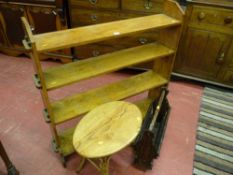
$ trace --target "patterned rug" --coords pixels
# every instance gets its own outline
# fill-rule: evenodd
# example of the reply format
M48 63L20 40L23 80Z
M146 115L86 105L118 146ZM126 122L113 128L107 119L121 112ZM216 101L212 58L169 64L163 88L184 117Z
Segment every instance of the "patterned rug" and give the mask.
M206 87L204 90L200 112L199 125L197 131L197 139L195 151L194 165L193 174L196 175L233 175L233 91L218 88Z

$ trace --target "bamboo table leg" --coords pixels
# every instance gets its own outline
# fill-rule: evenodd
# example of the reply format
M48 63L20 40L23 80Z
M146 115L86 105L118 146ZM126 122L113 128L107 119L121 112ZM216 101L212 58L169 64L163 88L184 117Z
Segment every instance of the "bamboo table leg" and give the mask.
M82 157L81 161L76 171L77 174L81 174L80 173L84 167L86 162L86 158L84 158Z
M2 158L4 162L8 172L8 175L19 175L19 173L15 167L10 160L0 140L0 155Z
M96 168L101 174L102 175L109 175L109 162L111 157L109 156L108 157L98 158L99 162L99 163L94 162L93 160L89 159L88 160L95 168L96 166Z

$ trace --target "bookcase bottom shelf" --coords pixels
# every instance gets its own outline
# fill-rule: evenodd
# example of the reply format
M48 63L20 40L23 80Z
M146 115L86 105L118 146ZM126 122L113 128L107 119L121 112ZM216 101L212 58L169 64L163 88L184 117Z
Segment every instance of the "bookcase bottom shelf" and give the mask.
M74 131L75 128L71 128L64 131L59 134L60 141L60 145L59 150L60 154L64 157L68 156L75 152L73 147L72 140L73 135ZM152 100L148 98L143 100L142 101L136 102L137 107L138 106L142 113L142 116L145 116L145 114L149 106L152 101Z

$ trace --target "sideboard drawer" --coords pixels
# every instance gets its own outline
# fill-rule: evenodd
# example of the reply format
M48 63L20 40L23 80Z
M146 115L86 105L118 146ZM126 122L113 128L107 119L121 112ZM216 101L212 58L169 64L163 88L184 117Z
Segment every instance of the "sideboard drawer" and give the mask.
M105 41L96 43L97 44L91 44L83 46L76 47L76 54L79 59L83 59L91 57L93 57L113 52L117 50L127 49L127 48L139 46L145 44L151 43L156 41L158 37L158 32L155 30L152 31L136 34L129 36L118 39L120 38L118 38Z
M233 29L233 12L231 11L221 9L217 8L212 8L204 7L194 6L192 14L190 20L191 22L195 22L208 24L219 25L227 27L232 27Z
M94 57L107 53L114 51L113 49L109 47L105 47L101 46L98 44L90 44L88 45L75 47L75 54L77 57L77 58L82 60L83 59Z
M128 49L126 48L134 47L142 45L147 44L154 42L156 42L158 38L158 31L154 30L145 32L141 33L138 33L123 37L119 38L117 38L109 40L102 42L100 42L100 45L106 46L107 45L111 47L115 48L115 50Z
M122 19L126 19L136 17L138 17L142 15L131 13L126 13L110 11L103 11L105 10L100 11L87 9L73 9L72 12L72 27L84 26L89 25L97 24L101 23L114 21Z
M103 8L114 9L118 9L120 6L120 2L117 0L71 0L72 9L75 6L79 6L91 8Z
M122 9L124 10L128 10L144 12L155 13L161 13L163 5L164 0L122 0Z

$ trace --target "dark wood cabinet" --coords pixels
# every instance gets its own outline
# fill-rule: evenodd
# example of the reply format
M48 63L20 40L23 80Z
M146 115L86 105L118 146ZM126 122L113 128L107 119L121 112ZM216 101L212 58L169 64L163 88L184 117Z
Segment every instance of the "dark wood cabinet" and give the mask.
M31 29L33 33L33 34L37 34L49 32L50 32L62 29L60 24L57 25L57 21L59 24L59 17L57 13L56 9L52 8L48 8L32 7L27 9L27 13L30 25L31 25ZM46 18L46 23L45 21Z
M220 85L232 87L233 83L232 79L233 67L230 65L233 61L233 48L232 44L233 32L233 2L225 0L221 1L215 0L210 0L206 1L200 0L194 0L188 4L186 14L186 18L184 28L175 63L174 70L174 74L179 76Z
M67 28L67 24L65 11L65 7L63 7L63 0L51 0L23 1L15 0L13 1L9 1L5 2L0 0L0 12L1 30L0 34L1 34L0 38L2 45L0 45L0 51L15 56L27 53L27 50L23 46L22 41L25 35L21 20L22 16L26 17L30 23L31 29L34 34L38 34L55 31L65 29ZM69 50L62 50L51 53L43 54L43 58L51 58L60 59L63 61L70 61L71 58Z

